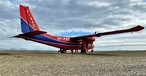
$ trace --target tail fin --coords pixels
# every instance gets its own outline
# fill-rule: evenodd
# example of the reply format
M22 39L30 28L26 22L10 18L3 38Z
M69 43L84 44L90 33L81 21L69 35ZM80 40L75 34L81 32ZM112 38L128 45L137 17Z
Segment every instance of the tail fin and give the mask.
M33 31L39 31L40 30L36 22L35 21L35 20L32 15L30 9L29 11L29 7L27 6L20 5L20 12L21 26L21 30L23 33L27 33Z

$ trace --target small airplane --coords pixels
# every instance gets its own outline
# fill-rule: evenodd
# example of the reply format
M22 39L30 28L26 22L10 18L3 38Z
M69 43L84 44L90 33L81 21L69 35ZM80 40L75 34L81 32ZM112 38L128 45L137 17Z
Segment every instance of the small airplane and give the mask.
M49 34L46 33L48 32L42 31L40 30L28 6L25 6L20 4L19 7L20 5L19 9L20 7L20 12L21 28L22 34L20 34L13 37L22 38L23 38L23 39L32 41L44 44L55 47L60 48L59 52L62 53L66 53L66 50L71 50L71 52L74 50L81 50L81 53L86 53L87 50L91 50L92 53L94 47L93 42L94 42L96 37L104 36L107 35L123 33L132 32L136 32L144 29L144 27L139 25L136 26L132 28L128 29L119 30L106 32L100 33L96 33L96 32L93 34L81 36L73 37L54 36Z

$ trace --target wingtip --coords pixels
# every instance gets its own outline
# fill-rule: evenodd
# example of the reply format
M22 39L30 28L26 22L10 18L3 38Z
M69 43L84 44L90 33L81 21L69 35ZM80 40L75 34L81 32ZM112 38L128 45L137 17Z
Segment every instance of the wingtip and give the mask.
M140 27L144 29L144 27L139 25Z
M144 29L144 27L140 25L138 25L130 29L133 31L140 31Z
M140 29L138 30L143 30L145 28L143 26L139 25L136 27Z

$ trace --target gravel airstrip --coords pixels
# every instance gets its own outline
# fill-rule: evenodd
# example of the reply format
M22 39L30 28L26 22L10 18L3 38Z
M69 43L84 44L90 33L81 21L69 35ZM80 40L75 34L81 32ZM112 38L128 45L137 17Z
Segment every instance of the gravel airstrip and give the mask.
M146 51L134 52L122 51L118 52L99 52L83 54L76 53L74 54L69 53L65 54L59 54L56 52L43 52L33 51L29 52L23 51L0 51L0 76L146 76Z

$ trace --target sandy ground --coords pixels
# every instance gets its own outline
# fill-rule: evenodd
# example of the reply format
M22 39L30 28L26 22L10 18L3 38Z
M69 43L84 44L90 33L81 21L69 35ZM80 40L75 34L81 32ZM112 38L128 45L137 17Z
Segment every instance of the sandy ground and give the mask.
M101 52L82 54L62 54L47 52L29 52L5 51L1 51L0 54L0 76L146 76L146 51L144 52Z

